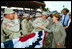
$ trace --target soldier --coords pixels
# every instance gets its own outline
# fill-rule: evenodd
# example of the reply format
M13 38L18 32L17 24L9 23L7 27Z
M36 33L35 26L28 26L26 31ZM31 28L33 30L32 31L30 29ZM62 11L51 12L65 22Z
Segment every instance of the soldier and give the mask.
M36 18L41 16L41 14L39 13L37 13L30 16L31 19L32 17L31 21L33 22Z
M53 13L49 14L48 18L47 18L50 23L49 22L48 28L51 28L53 24L53 22L52 18L53 18L52 14Z
M49 22L44 18L47 16L39 17L41 16L43 15L39 14L37 15L36 13L36 17L37 17L39 18L37 18L33 21L32 25L34 28L32 32L38 32L42 30L43 29L38 28L41 26L45 26L46 27L47 26Z
M58 13L54 13L56 14L53 14L53 22L54 22L53 26L49 29L46 29L44 26L44 30L49 31L47 32L52 32L53 33L53 37L52 48L64 48L64 45L66 34L65 30L60 22L59 23L60 15Z
M23 19L21 23L22 29L23 36L24 35L30 34L32 30L32 26L31 26L30 22L29 18L30 19L28 16L30 15L28 14L24 14L23 18L24 17L26 18L24 19Z
M47 44L43 47L47 48L51 48L52 46L53 34L51 31L50 33L48 33L46 41L47 41ZM48 26L47 25L47 29L50 29L52 27L53 23L52 16L53 18L52 13L48 13L47 12L48 16L47 20L50 22Z
M49 23L50 22L46 19L47 15L46 13L42 13L42 14L35 15L38 17L34 20L36 21L33 21L32 25L34 28L32 32L38 32L44 30L40 28L44 26L45 27L47 27ZM47 36L47 35L46 34L46 36Z
M19 22L17 14L15 14L13 10L9 8L5 9L5 11L4 16L1 28L2 32L1 31L2 36L4 33L5 37L4 35L5 39L4 41L6 41L8 38L8 40L20 37L21 36L19 32Z

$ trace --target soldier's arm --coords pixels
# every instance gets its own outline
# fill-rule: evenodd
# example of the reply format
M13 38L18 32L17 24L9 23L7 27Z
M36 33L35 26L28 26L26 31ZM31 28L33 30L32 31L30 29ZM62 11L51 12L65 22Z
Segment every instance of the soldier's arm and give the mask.
M52 32L58 32L59 30L59 26L56 26L55 29L53 25L50 29L44 29L45 31Z
M5 32L7 27L5 23L4 25L4 21L1 26L1 35L6 36L6 33Z
M7 21L3 22L4 26L7 27L13 27L19 24L18 19L16 19L12 21Z
M15 25L19 24L19 19L14 19L12 23Z
M2 28L7 28L7 27L11 25L7 24L11 22L7 21L4 20L2 23Z
M13 27L13 25L9 22L4 22L3 24L5 28L8 27Z
M52 32L52 30L50 29L43 29L48 32Z
M5 34L4 34L1 26L1 35L5 36Z
M40 19L39 18L37 19L34 21L33 20L32 26L36 28L38 28L40 25Z
M19 20L17 19L15 19L7 23L9 25L7 26L13 27L17 25L19 25Z
M66 37L66 33L64 28L62 26L60 27L61 33L60 31L61 35L62 35L60 40L59 41L60 43L64 41Z

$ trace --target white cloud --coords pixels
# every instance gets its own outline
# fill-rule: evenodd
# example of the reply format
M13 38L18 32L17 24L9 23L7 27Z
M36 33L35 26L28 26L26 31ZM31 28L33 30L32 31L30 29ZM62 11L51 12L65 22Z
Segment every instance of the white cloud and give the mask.
M50 11L58 10L56 11L61 12L62 8L63 10L63 6L64 4L65 8L68 8L71 12L71 1L44 1L46 5L46 9L47 7L51 10Z

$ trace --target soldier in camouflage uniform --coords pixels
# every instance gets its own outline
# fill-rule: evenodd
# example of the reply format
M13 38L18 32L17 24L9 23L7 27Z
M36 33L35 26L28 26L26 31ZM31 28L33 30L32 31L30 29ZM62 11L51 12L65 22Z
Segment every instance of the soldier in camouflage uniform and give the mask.
M44 26L45 27L47 27L49 25L49 21L46 19L47 15L46 13L42 13L42 15L41 16L37 16L39 17L34 20L36 21L33 21L32 25L34 28L32 32L38 32L44 30L40 28ZM43 48L46 48L44 43ZM47 33L46 36L48 35Z
M28 18L29 14L24 14L24 18L25 16L26 18L22 20L21 24L23 36L24 35L30 34L33 29L32 30L32 26L30 22L31 21L29 17Z
M5 15L3 19L3 21L1 27L1 33L3 37L1 37L5 39L4 41L12 39L17 38L21 36L19 32L19 21L17 17L17 14L14 14L12 9L8 9L10 8L6 9L5 10L4 16ZM3 35L4 35L5 36L3 36ZM3 42L3 41L2 40L2 42Z
M47 39L48 45L46 46L47 48L51 48L52 46L53 34L51 31L49 34L48 32L48 35ZM50 29L54 23L52 17L53 19L52 13L49 13L48 16L48 18L47 18L50 23L49 24L47 27L47 29Z
M46 15L45 17L41 17L37 16L39 17L34 20L36 21L33 21L32 25L34 28L32 32L37 32L43 30L38 27L44 26L47 27L48 23L49 25L49 20L48 22L46 18L45 20ZM41 14L41 16L42 16L42 15Z

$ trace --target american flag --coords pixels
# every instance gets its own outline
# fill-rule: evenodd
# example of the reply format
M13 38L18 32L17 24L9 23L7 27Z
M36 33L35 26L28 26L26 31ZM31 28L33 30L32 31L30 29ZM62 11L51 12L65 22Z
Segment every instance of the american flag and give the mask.
M1 44L1 48L42 48L43 44L44 37L45 33L44 29L43 31L35 32L32 33L28 35L26 35L22 37L10 40L6 41L2 43Z

